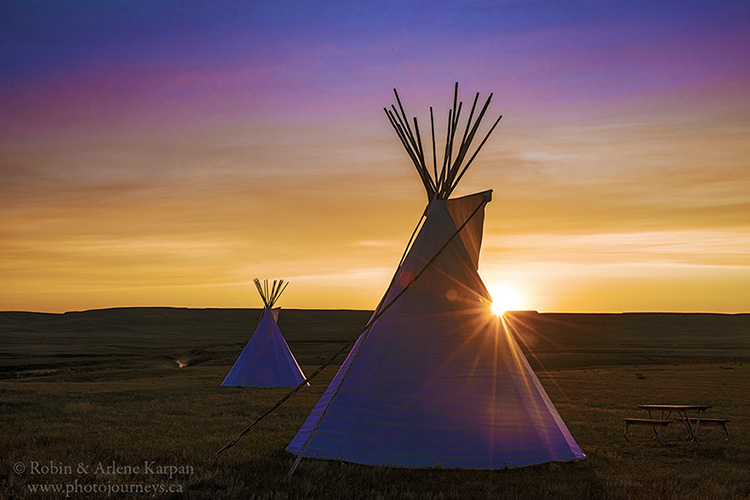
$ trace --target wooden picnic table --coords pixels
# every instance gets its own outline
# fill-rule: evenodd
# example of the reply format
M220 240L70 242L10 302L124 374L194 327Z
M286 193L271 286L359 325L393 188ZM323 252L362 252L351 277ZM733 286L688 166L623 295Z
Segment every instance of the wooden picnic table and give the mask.
M654 419L652 412L659 414L658 420L668 420L673 412L677 414L677 420L681 422L685 427L692 441L699 442L697 436L703 412L712 407L705 405L671 405L658 404L654 405L636 405L641 409L648 411L649 419ZM697 412L697 417L690 417L689 412Z

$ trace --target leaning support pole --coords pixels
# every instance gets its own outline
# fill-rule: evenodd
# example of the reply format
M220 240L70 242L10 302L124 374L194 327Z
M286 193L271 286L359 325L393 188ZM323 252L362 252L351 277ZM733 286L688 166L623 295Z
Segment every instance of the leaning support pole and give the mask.
M454 164L450 167L448 175L449 180L446 184L445 198L447 198L449 194L456 186L456 176L477 131L483 117L491 101L493 94L490 94L481 111L473 125L471 130L466 139L462 144L456 157Z
M211 457L215 459L232 447L259 422L278 408L317 376L337 358L352 346L356 341L368 328L376 318L372 318L361 332L348 341L335 353L302 382L286 394L267 410L259 416L245 428L233 439ZM390 289L403 262L414 238L425 217L423 213L414 229L407 245L402 255L389 287ZM260 292L261 291L259 279L254 280ZM380 310L382 304L381 302L376 310Z
M476 208L462 224L445 242L432 257L422 268L404 287L391 301L376 313L368 324L363 333L365 336L359 345L359 349L354 355L356 359L369 334L374 323L418 280L449 244L463 229L473 218L479 210L485 206L489 201L486 197ZM288 477L292 476L299 464L314 436L317 432L321 422L336 397L354 363L354 359L349 365L324 410L315 427L298 454L293 465L288 473Z
M268 305L267 296L261 284L259 279L255 278L254 283L261 297L265 307L267 308L269 307Z
M436 150L435 133L434 118L433 113L433 109L431 106L430 109L431 134L432 142L432 149L433 161L434 179L437 184L438 179L437 166Z
M351 347L357 338L349 341L336 352L336 353L326 360L324 364L317 369L301 383L276 402L276 403L259 416L244 429L233 439L213 455L211 459L216 459L227 450L232 447L259 422L278 408L301 389L304 387L336 359L341 354Z
M415 116L409 119L397 90L393 89L396 100L396 104L384 109L389 120L416 169L425 187L429 200L448 198L476 156L495 128L501 117L496 120L475 152L465 161L470 152L471 146L493 97L491 92L482 106L478 108L479 93L475 94L465 125L460 124L463 102L458 97L458 83L455 83L452 104L448 111L445 136L445 142L441 165L438 169L433 108L430 107L430 124L432 144L433 170L428 168L418 120ZM457 137L459 126L463 128L462 136Z
M452 188L447 194L449 197L453 190L470 166L475 158L486 142L489 137L492 133L502 118L504 116L500 115L494 123L474 153L464 166L460 174L457 176Z
M445 181L446 166L450 163L450 158L449 158L452 147L451 124L453 123L452 116L452 110L449 110L448 115L448 119L446 131L446 142L445 144L443 161L440 172L440 178L438 184L441 188L436 192L439 198Z
M394 107L393 111L383 108L392 126L396 132L404 147L407 153L410 157L421 179L430 199L436 190L435 184L429 175L429 172L423 166L424 162L423 155L421 161L418 155L417 148L411 145L413 144Z
M283 279L279 280L274 280L269 291L268 280L264 280L263 285L257 277L253 281L263 301L265 307L271 309L273 306L289 284L288 282L285 284Z

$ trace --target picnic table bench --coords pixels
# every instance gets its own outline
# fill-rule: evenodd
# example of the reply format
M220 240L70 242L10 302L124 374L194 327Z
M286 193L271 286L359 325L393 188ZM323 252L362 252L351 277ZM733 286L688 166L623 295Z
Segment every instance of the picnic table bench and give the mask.
M689 423L694 424L696 428L696 435L697 433L699 425L714 425L722 427L726 435L726 440L729 441L729 434L728 429L726 424L731 421L728 419L716 419L702 418L699 420L695 418L689 418Z
M660 444L664 445L665 443L661 441L661 433L669 424L673 423L673 420L658 419L624 418L625 424L624 436L626 440L630 441L627 435L628 429L630 425L645 425L653 427L655 434L655 438Z

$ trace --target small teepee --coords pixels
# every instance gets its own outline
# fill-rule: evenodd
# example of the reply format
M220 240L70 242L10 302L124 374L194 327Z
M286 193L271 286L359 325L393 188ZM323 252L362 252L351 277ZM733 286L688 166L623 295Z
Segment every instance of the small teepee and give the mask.
M421 227L372 318L316 406L286 449L298 455L295 467L303 456L373 465L489 469L513 468L554 461L567 461L584 457L502 318L491 313L491 298L477 271L483 230L484 206L492 199L490 191L454 199L447 199L498 122L499 117L472 156L468 155L471 143L490 102L491 94L473 122L478 96L476 96L460 143L456 137L462 105L457 102L457 84L452 107L448 114L448 130L442 167L438 170L432 109L430 115L432 126L433 168L427 168L417 118L411 127L397 93L398 106L385 111L422 179L429 199Z
M264 280L264 286L256 277L254 281L264 303L264 308L261 318L255 331L221 385L226 386L255 387L295 387L304 381L305 377L288 346L277 324L279 308L273 309L274 305L286 287L283 280L274 281L269 291L268 280Z

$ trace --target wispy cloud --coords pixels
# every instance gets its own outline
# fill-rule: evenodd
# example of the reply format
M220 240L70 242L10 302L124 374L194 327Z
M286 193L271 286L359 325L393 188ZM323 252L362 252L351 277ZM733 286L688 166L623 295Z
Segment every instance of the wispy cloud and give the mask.
M485 238L484 249L486 255L505 260L536 262L578 263L587 265L601 263L621 265L636 263L640 265L671 265L746 266L750 268L750 231L654 231L633 233L556 234L514 235L492 235Z

